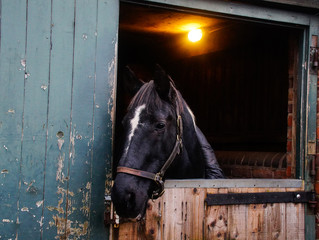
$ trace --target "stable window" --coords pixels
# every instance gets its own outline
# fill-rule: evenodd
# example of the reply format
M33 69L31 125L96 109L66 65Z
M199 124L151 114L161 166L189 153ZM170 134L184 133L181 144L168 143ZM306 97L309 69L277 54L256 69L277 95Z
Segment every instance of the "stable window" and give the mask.
M152 72L148 71L158 62L172 77L183 96L195 114L197 123L214 149L220 164L228 178L295 178L300 166L299 154L296 147L299 141L298 128L300 101L300 84L301 74L300 49L302 44L304 29L300 26L280 25L242 18L226 17L202 11L194 13L181 9L125 3L121 3L120 10L119 39L119 69L126 65L130 66L141 79L150 79ZM117 101L117 121L122 120L127 103L121 96ZM202 40L192 43L187 37L188 32L195 28L202 30ZM125 94L119 80L118 85L118 97Z
M262 2L257 5L243 2L215 1L151 0L139 1L127 0L121 2L118 46L119 68L129 64L141 79L150 79L152 72L148 70L158 62L171 75L178 88L196 116L197 123L215 150L220 164L229 179L215 180L166 180L165 185L166 193L154 202L150 201L147 209L145 222L122 223L109 233L116 239L120 239L130 235L144 237L163 239L240 239L252 238L269 239L275 237L279 239L314 239L315 218L310 204L305 204L309 199L303 202L294 202L313 191L311 168L315 152L316 130L317 68L314 61L317 50L319 21L308 8L303 13L293 9L286 9L281 5ZM239 203L233 202L228 205L222 200L217 203L214 198L217 194L227 194L231 200L238 198L237 193L249 195L253 193L265 193L271 201L248 203ZM125 95L119 78L117 92L117 122L121 121L129 100ZM197 42L188 42L187 33L193 27L202 29L202 39ZM293 201L273 203L274 195L268 196L272 191L287 196L294 192ZM117 134L120 133L120 124L116 123ZM115 143L115 159L119 158Z

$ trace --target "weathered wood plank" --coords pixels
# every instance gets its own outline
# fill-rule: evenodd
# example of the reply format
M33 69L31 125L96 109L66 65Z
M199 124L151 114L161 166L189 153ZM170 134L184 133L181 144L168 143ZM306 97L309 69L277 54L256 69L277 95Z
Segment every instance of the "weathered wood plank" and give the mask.
M69 177L68 191L74 193L74 196L68 196L67 217L69 224L66 231L69 238L82 239L87 239L89 235L89 222L90 218L92 175L95 171L92 168L93 128L95 69L96 35L96 25L97 1L83 0L78 0L75 7L76 11L75 14L74 57L72 94L71 131L71 141L73 145L70 154L68 166L68 179Z
M252 204L248 206L248 210L247 227L248 225L247 232L247 239L267 239L266 227L265 218L265 209L263 209L267 206L264 204ZM261 192L265 190L263 189L253 188L249 188L246 192Z
M206 189L204 188L186 188L185 191L184 196L185 202L184 204L186 213L184 217L185 218L184 227L184 234L183 239L187 238L192 239L201 239L204 237L203 234L204 230L205 208L204 202L206 195Z
M196 9L205 11L209 11L220 14L228 14L234 17L246 17L262 20L267 20L282 23L308 25L310 20L306 14L298 14L284 10L271 8L266 8L261 6L251 5L243 2L239 4L235 2L231 4L222 0L216 0L212 2L208 2L204 0L191 1L187 0L170 0L170 5L177 7L183 7L192 9ZM168 0L144 0L145 2L162 4L166 4Z
M210 239L225 239L227 238L228 212L227 206L210 206L206 208L205 223L205 238ZM208 188L207 193L214 194L223 193L227 193L227 189L209 189Z
M67 196L73 196L75 192L67 191L68 177L68 160L72 151L74 146L70 134L71 99L73 74L73 55L74 21L74 1L52 0L51 51L50 78L48 90L49 94L48 127L46 165L45 178L44 207L43 218L44 218L43 227L43 239L66 238L65 227L71 223L67 221L66 211Z
M286 210L285 205L287 204L281 203L276 203L272 204L266 204L264 208L265 210L265 216L266 226L267 238L272 239L286 239L286 231L285 233L286 223L285 218L286 214ZM265 189L265 191L270 192L277 192L285 190L286 189L275 188L271 188L273 189Z
M205 206L204 201L207 193L213 194L226 193L268 192L285 191L285 188L257 188L252 187L248 188L175 188L166 189L164 196L154 202L150 201L146 216L145 222L120 224L120 230L118 235L113 239L304 239L304 224L303 215L298 214L298 210L303 213L302 204L297 204L296 209L292 209L291 213L295 221L288 221L290 214L285 203L218 206ZM288 235L287 228L294 228L294 231ZM300 190L300 188L288 188L292 191Z
M175 198L176 200L176 193L177 189L169 189L163 196L163 215L162 213L163 219L163 238L166 239L176 239L176 234L178 234L176 231L176 225L180 223L180 219L177 219L178 217L176 213L177 209L176 203Z
M129 240L137 240L141 239L140 236L140 234L138 232L138 227L139 223L135 222L124 222L126 223L122 223L119 229L118 236L117 240L118 239Z
M248 210L248 206L246 205L230 205L232 206L228 206L228 234L231 240L232 239L238 239L242 240L246 239L247 235L247 228ZM228 192L235 193L247 193L247 188L235 188L231 189L228 189Z
M286 207L286 235L286 239L297 239L301 240L305 239L305 215L304 204L301 204L287 203L285 207ZM290 189L286 189L286 191L296 191L301 189L297 189L289 188Z
M116 83L117 61L117 48L119 12L119 1L109 0L98 0L97 24L96 67L95 77L94 114L93 125L94 123L94 138L92 168L94 171L92 174L90 222L90 238L95 239L103 239L107 233L103 223L104 215L104 201L105 187L110 190L110 185L112 181L112 155L113 133L115 121L115 105Z
M145 222L145 234L146 238L152 240L157 239L161 239L162 233L162 225L163 221L162 216L162 209L163 203L162 198L160 198L154 201L154 202L150 200L148 204L146 215L148 220L146 221Z
M24 86L25 92L24 102L23 135L21 153L21 172L20 199L19 203L21 212L19 217L20 225L18 229L18 236L28 239L40 239L43 220L42 216L43 204L44 176L47 124L48 91L50 46L50 26L51 4L50 0L43 1L27 1L27 26L26 55L23 63L25 71L25 82Z
M21 183L20 177L21 155L21 144L23 117L24 85L24 79L25 75L24 66L26 39L26 0L13 0L11 1L1 1L1 14L0 29L1 33L0 44L0 82L2 86L0 89L0 137L0 193L0 210L1 214L0 221L0 233L1 239L13 239L17 237L17 228L19 224L20 205L19 204L19 186Z
M284 4L295 6L306 7L311 8L315 8L319 9L319 2L318 2L315 0L261 0L267 2L272 2Z

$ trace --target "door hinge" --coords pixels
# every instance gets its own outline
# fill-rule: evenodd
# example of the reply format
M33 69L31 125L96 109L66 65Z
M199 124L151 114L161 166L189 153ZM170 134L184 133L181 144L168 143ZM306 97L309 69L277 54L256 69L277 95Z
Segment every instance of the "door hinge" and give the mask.
M255 204L278 203L308 203L311 208L315 207L316 203L316 197L315 192L296 191L298 192L273 192L251 193L239 193L217 194L208 194L205 200L206 206L221 205L232 205L251 204Z
M316 153L316 142L314 141L308 141L308 145L307 143L308 146L307 151L308 149L307 154L310 155L315 155Z
M317 75L318 68L319 62L319 48L317 47L310 47L310 74Z

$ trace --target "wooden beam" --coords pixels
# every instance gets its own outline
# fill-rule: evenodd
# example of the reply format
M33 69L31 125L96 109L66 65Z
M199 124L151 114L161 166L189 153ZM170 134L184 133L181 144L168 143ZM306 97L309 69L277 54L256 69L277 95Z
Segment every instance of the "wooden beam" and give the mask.
M319 2L316 0L263 0L261 1L268 2L277 3L281 4L297 6L311 8L319 9Z

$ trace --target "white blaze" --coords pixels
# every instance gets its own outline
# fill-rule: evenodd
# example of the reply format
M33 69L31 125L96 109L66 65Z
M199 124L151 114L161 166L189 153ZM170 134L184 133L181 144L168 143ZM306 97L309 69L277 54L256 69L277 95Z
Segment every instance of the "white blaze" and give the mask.
M142 105L136 108L134 116L131 120L130 122L131 126L131 130L129 135L128 138L128 142L127 146L125 150L125 155L126 155L130 145L136 129L137 129L140 119L140 115L143 109L145 109L145 104Z

